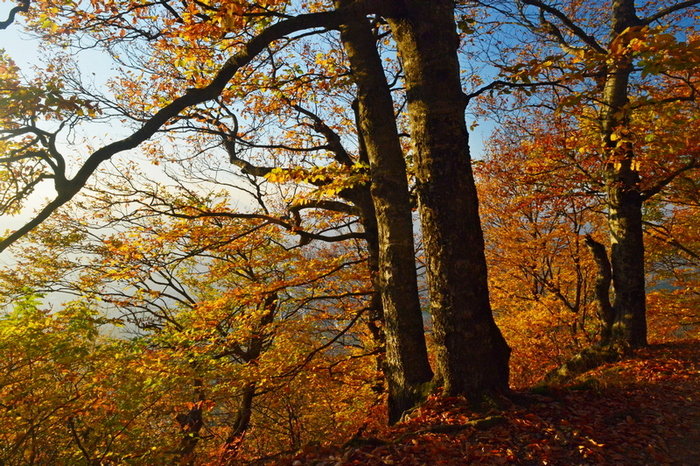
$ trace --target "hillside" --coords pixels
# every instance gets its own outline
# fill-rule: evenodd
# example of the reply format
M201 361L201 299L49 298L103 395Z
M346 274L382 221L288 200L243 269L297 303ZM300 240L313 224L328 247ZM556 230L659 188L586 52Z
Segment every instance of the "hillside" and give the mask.
M652 346L621 362L606 365L585 374L567 386L515 393L516 403L506 409L477 415L469 410L462 399L431 399L403 422L390 430L371 425L357 438L340 449L310 450L284 463L295 465L381 465L538 464L552 465L653 464L700 465L700 340L684 341Z

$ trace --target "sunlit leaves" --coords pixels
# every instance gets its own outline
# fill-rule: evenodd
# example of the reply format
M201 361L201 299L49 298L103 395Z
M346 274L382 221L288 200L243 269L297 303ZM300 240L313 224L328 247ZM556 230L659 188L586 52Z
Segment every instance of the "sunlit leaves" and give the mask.
M0 125L3 132L20 127L24 124L44 119L54 119L60 121L74 115L83 115L94 116L97 108L91 103L77 96L63 93L63 84L60 77L54 74L55 70L51 67L47 70L47 75L28 81L22 77L20 70L4 50L0 50Z
M354 251L341 246L294 248L290 237L274 225L260 220L195 217L211 200L191 198L190 219L147 217L121 219L129 227L97 243L80 223L64 217L60 235L53 234L51 228L37 233L37 242L22 259L34 264L24 278L7 275L8 285L21 281L58 283L99 303L102 308L125 316L114 344L131 354L118 361L125 379L109 399L129 399L132 388L145 394L160 393L159 399L135 397L132 405L110 405L109 414L127 430L108 450L112 458L128 459L121 446L132 445L138 458L171 458L179 437L176 419L200 405L208 425L196 451L198 459L216 458L239 409L238 401L250 383L255 387L253 423L246 434L241 458L251 458L324 437L333 431L334 435L349 436L362 420L358 413L377 398L370 388L378 376L362 315L371 291L363 258ZM44 254L55 254L60 250L69 258L77 251L83 251L78 262L49 260L42 266L35 261ZM146 417L129 421L132 410L149 403ZM138 327L141 338L127 341L121 332L131 332ZM90 425L103 421L91 414L78 421ZM99 391L84 395L91 400L107 395ZM143 446L131 441L141 434ZM153 440L155 431L166 433Z
M362 163L357 163L350 167L342 165L334 164L309 169L297 168L275 168L266 176L266 180L277 183L288 183L292 182L305 183L318 186L306 197L309 199L315 199L332 198L337 196L344 190L351 189L368 182L368 167ZM303 200L297 202L303 205Z

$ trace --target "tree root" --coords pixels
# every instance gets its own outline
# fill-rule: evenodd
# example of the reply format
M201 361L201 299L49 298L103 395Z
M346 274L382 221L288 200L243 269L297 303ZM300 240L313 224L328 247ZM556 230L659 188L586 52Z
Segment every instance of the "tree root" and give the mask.
M619 361L626 353L625 349L618 346L605 345L607 346L594 346L583 350L570 359L558 368L551 371L544 378L543 384L548 385L562 385L570 381L576 377L586 372L596 368L604 364Z

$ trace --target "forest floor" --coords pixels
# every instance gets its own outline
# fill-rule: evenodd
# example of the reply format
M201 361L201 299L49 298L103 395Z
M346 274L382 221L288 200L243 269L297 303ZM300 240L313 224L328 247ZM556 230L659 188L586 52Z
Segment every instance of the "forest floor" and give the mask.
M323 449L315 446L284 463L292 465L452 465L479 464L573 465L700 465L700 340L685 340L678 342L653 345L620 362L605 365L585 374L563 387L517 392L513 406L479 415L470 411L463 399L432 399L408 416L405 421L391 428L369 426L360 436L342 447Z

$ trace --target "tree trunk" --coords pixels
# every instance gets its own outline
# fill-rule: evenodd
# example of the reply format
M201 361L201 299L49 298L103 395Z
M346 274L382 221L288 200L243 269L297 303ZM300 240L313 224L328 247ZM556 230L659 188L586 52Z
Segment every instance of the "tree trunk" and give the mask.
M445 395L465 394L475 402L490 393L507 391L509 371L508 364L510 350L495 323L490 308L483 237L478 210L478 203L469 154L468 137L464 113L466 100L461 88L459 63L457 55L458 39L454 17L454 2L450 0L423 1L405 0L401 3L403 10L399 16L389 18L405 73L412 141L415 149L415 161L423 236L427 260L427 272L440 376L444 379Z
M411 212L404 157L400 144L393 109L393 103L369 24L363 16L355 16L341 28L341 38L350 61L358 91L358 107L361 135L370 163L371 193L376 215L379 244L379 282L384 312L386 348L385 374L389 390L389 421L393 423L399 420L404 411L415 406L424 396L425 384L431 381L433 375L428 362L423 323L418 293Z
M608 220L611 238L611 255L612 277L615 294L613 304L615 315L612 336L613 342L635 347L647 345L645 295L644 249L642 223L642 201L640 189L640 179L634 161L634 150L631 142L627 140L625 133L630 124L627 113L629 77L633 70L632 59L628 54L616 58L615 62L608 65L603 94L602 131L608 158L606 165L606 186L608 209ZM613 38L619 40L622 32L631 27L639 26L640 22L635 13L634 0L614 0L613 5Z
M237 451L250 424L254 399L256 395L256 381L248 381L242 386L239 404L233 421L230 427L229 434L225 441L221 451L220 464L234 464ZM278 296L276 291L267 295L261 304L264 313L260 317L253 327L251 336L247 339L245 351L240 347L237 356L247 364L253 365L257 363L257 360L266 349L269 344L270 335L265 327L273 322L277 309Z
M590 235L586 235L585 241L593 256L598 270L595 285L595 294L599 309L598 314L602 325L601 338L601 345L607 345L611 343L612 331L615 320L615 314L614 309L610 301L610 287L612 279L611 267L606 250L604 245L594 240Z
M613 281L615 293L613 304L615 315L612 334L613 341L634 347L641 347L647 345L647 332L645 298L644 248L642 224L642 203L637 182L620 181L627 178L624 171L638 179L634 170L618 170L617 175L608 180L608 213L611 238L611 258Z
M241 397L237 411L228 436L225 441L220 460L220 464L235 464L235 458L243 437L249 426L252 414L253 401L256 394L256 382L247 382L242 389Z
M385 357L384 315L381 292L380 275L380 260L379 237L376 212L374 207L369 183L353 188L347 199L360 211L360 220L364 230L368 257L368 267L374 292L371 297L367 326L375 343L380 351L378 358L381 370ZM369 165L369 160L361 130L359 103L356 99L352 105L355 116L355 122L358 133L359 153L359 162Z
M205 396L203 382L201 378L195 378L194 383L194 392L197 400L186 414L182 413L177 415L176 419L181 428L182 436L177 450L178 464L182 466L189 466L195 464L195 453L196 447L200 439L200 431L204 424L203 420L202 403L206 398Z

